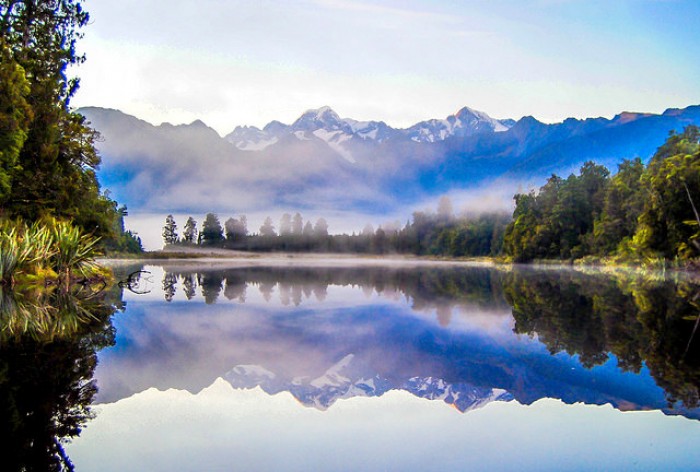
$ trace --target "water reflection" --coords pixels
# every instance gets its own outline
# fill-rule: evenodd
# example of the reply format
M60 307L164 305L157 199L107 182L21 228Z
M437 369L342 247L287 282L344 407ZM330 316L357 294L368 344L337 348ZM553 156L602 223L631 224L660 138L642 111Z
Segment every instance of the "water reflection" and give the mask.
M623 410L661 409L666 412L698 418L698 346L691 338L699 311L694 300L696 286L684 280L602 276L570 271L503 270L481 267L440 266L242 267L194 267L166 265L162 273L162 299L132 305L131 315L118 322L118 349L103 353L100 401L112 402L152 387L200 391L220 376L238 388L262 387L268 394L288 390L303 404L324 410L343 397L382 395L390 389L401 389L421 397L441 400L464 412L494 401L516 400L527 405L541 398L558 398L568 403L611 404Z
M698 299L700 292L696 284L681 280L667 280L663 282L636 277L605 278L568 271L553 271L535 274L528 271L509 273L504 281L506 298L512 306L516 332L536 335L552 353L563 351L578 355L583 365L589 367L604 363L612 353L623 370L638 373L645 364L660 387L665 390L669 404L694 408L698 407L698 388L700 384L700 344L695 338L700 311Z
M93 375L97 360L97 351L112 344L115 338L110 316L121 306L120 292L95 293L85 288L71 292L41 290L37 293L15 293L4 291L0 288L0 405L0 435L3 439L0 447L4 470L72 470L72 464L64 450L66 440L78 435L86 421L92 417L90 407L97 390Z

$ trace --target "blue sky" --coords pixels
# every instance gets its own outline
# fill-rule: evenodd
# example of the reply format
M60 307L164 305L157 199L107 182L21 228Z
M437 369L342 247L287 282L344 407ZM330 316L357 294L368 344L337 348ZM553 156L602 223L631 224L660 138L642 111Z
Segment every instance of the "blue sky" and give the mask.
M700 18L700 3L696 0L652 0L416 1L292 0L288 1L200 0L102 0L86 3L92 19L79 46L87 55L87 62L74 71L83 81L73 105L117 108L151 122L187 123L199 118L224 135L240 124L261 126L274 119L290 123L305 110L330 104L342 117L383 120L394 126L407 126L424 119L447 116L466 104L498 118L530 116L552 123L568 117L612 116L621 111L661 112L666 108L700 104L700 66L695 55L700 48L697 23Z

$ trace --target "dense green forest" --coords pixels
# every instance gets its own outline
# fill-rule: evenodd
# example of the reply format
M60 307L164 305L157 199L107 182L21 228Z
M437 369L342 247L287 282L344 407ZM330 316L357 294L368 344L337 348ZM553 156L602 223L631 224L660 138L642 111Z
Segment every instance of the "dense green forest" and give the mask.
M578 259L589 256L631 261L666 260L688 261L700 256L700 219L696 207L700 199L700 128L689 125L681 134L672 133L646 166L639 158L621 163L617 174L611 177L607 169L592 162L584 164L578 176L572 175L565 179L553 175L539 191L516 195L513 220L505 232L504 252L515 261L524 262L536 259Z
M86 58L77 52L77 42L82 36L81 30L90 20L80 1L66 0L51 2L35 0L22 1L0 0L0 218L32 223L49 218L67 221L98 239L105 250L138 252L141 247L140 241L122 226L126 208L120 207L100 187L95 173L101 162L94 145L98 136L81 115L72 111L70 101L78 89L79 80L68 76L69 67L82 63Z

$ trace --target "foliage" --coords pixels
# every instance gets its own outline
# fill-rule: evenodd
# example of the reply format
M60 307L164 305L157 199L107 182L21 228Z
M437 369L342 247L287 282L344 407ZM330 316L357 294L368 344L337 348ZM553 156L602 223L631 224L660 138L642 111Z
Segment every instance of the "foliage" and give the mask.
M272 237L276 236L276 234L274 226L270 217L267 217L263 223L259 230L261 236L266 237Z
M611 257L619 259L648 261L661 259L687 261L700 256L700 219L695 205L700 193L700 129L689 125L682 134L671 134L665 144L661 146L646 167L640 159L622 161L616 175L610 178L606 169L589 162L582 167L579 176L571 175L565 181L554 174L538 192L516 195L513 221L507 228L504 241L505 253L515 261L522 262L538 259L579 259L586 256Z
M13 58L7 46L3 40L0 44L0 122L3 126L0 126L0 202L6 200L10 194L12 177L17 170L19 154L27 138L28 126L31 119L31 108L26 99L30 91L29 83L25 75L25 71Z
M232 243L243 242L247 235L247 219L245 215L242 215L239 219L231 218L225 221L225 226L226 238L227 242Z
M163 228L162 234L163 238L165 244L174 244L178 242L177 226L174 219L173 215L169 214L166 218L165 224Z
M686 408L700 407L700 345L695 338L695 326L700 308L696 300L699 287L687 281L660 279L635 275L618 275L613 278L584 274L573 271L556 270L546 272L512 271L504 279L504 290L507 301L512 306L516 333L534 335L554 353L565 351L572 355L578 355L585 366L590 367L607 362L612 354L622 369L637 372L646 366L656 381L666 392L669 405L673 406L680 401Z
M693 208L699 201L693 202L693 196L697 200L700 195L700 129L694 126L688 126L682 134L672 134L651 160L642 178L642 182L646 197L644 206L639 218L639 225L635 234L633 243L638 251L646 255L659 254L667 258L689 259L700 255L700 236L697 218Z
M120 230L120 213L115 202L101 190L96 175L100 160L94 145L98 136L82 116L70 110L70 100L78 89L78 80L67 76L68 67L84 62L84 56L78 54L76 44L82 36L81 30L88 22L89 16L78 0L45 1L41 0L0 0L0 216L35 221L48 217L70 220L82 230L102 239L104 244L134 249L135 236Z
M111 291L98 293L77 287L67 292L59 289L9 293L0 286L0 402L4 406L0 411L0 433L5 440L3 447L3 465L6 470L73 470L73 466L64 449L65 442L80 433L83 426L93 415L90 405L97 391L93 376L97 361L97 351L114 343L114 330L110 318L121 302L121 293L115 294L119 299L111 300Z
M83 234L80 228L76 227L65 221L56 221L54 220L49 223L52 239L53 253L48 262L49 266L60 275L65 277L69 280L75 271L84 276L96 271L97 267L94 260L96 253L96 249L99 239L87 234Z
M504 244L506 253L518 261L526 261L541 258L571 259L580 257L590 252L592 246L590 236L593 232L594 222L603 212L609 172L602 166L587 161L582 167L578 176L572 174L565 180L554 174L538 192L515 196L516 207L513 216L513 221L506 230Z
M217 215L213 213L208 213L203 223L200 236L202 240L202 244L207 244L211 245L219 243L224 240L223 229Z
M76 274L86 278L101 272L94 260L99 239L85 234L77 227L68 222L51 219L46 219L28 226L21 222L0 221L0 284L12 286L19 277L25 282L46 282L50 279L59 284L71 285Z
M197 227L197 222L190 216L186 222L184 228L183 237L183 241L189 243L193 243L197 242L197 236L198 232Z

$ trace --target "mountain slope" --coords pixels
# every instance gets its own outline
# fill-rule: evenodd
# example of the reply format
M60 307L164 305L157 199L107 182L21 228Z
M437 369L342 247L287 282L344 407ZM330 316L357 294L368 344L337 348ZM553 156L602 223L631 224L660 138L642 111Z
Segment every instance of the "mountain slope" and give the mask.
M189 211L209 211L213 208L252 211L277 207L386 213L408 206L417 206L426 200L451 191L472 189L490 184L515 190L518 183L541 183L552 173L567 175L587 160L594 160L616 170L616 164L625 158L649 158L672 130L679 131L689 124L700 124L700 105L682 109L670 109L662 114L622 113L613 118L570 119L554 124L544 124L530 116L517 121L493 119L486 114L466 107L443 120L428 120L404 129L395 129L380 121L363 122L339 116L328 107L307 111L290 125L274 121L262 128L238 127L224 138L199 121L186 125L152 125L116 110L85 108L80 110L104 137L97 145L104 159L99 175L102 183L131 208L158 212Z

